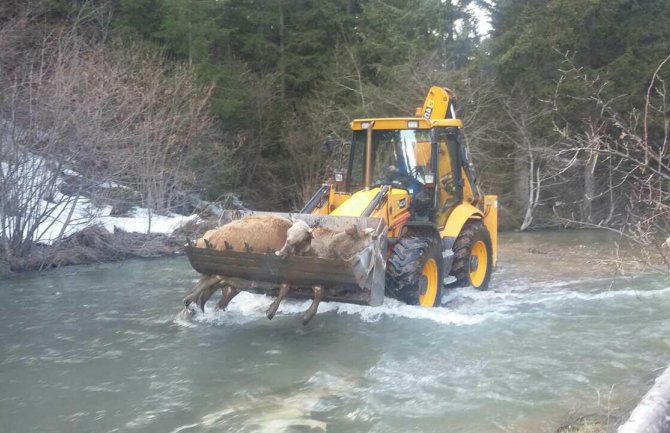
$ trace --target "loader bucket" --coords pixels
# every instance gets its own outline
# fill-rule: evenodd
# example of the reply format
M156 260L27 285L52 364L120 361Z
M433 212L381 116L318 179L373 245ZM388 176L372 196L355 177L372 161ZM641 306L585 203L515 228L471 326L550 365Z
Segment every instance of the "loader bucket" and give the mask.
M288 284L292 287L288 297L312 299L314 286L321 286L327 289L324 301L333 301L374 306L380 306L383 302L385 287L385 273L387 242L387 229L384 219L375 218L343 217L305 214L296 214L238 211L225 211L220 224L224 224L248 215L274 215L302 220L312 227L322 227L337 231L342 231L353 223L362 229L373 228L376 236L361 252L347 260L329 259L307 256L291 256L283 258L271 253L219 250L208 248L200 248L190 245L186 247L186 253L193 268L200 273L207 275L219 275L234 279L241 290L272 295L277 295L280 284Z

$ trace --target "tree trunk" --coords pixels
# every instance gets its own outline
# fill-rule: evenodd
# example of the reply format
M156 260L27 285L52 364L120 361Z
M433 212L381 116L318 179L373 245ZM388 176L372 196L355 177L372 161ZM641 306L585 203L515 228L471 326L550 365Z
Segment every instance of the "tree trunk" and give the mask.
M595 191L595 184L594 173L597 160L595 152L591 151L588 151L586 160L584 164L584 180L583 191L582 214L582 221L590 223L592 222L592 202Z
M519 208L523 214L523 221L520 227L520 230L525 230L530 225L532 218L531 198L532 194L531 187L532 181L531 176L531 170L528 159L523 157L515 158L515 194L519 204Z
M280 78L280 92L282 103L283 104L285 100L285 91L286 87L285 78L286 73L285 62L285 27L284 18L283 1L281 0L278 2L279 6L279 46L280 58L279 62Z
M656 380L654 384L631 414L627 422L620 426L617 431L619 433L658 433L667 432L670 428L670 368L667 368Z

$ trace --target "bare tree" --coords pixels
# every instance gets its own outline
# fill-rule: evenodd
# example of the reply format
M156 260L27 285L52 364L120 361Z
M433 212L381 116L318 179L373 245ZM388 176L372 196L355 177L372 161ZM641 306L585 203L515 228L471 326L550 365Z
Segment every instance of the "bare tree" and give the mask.
M573 65L564 72L563 81L575 80L581 83L587 91L585 95L574 96L568 95L593 108L593 115L584 120L585 129L578 130L556 125L555 129L563 139L563 149L561 153L581 161L584 167L583 184L583 195L579 204L581 209L580 218L557 210L557 215L565 221L576 223L584 226L605 228L618 231L625 237L641 246L645 260L651 263L661 264L670 270L670 257L665 242L670 234L670 151L668 144L670 133L670 122L666 83L661 73L670 60L670 55L660 62L650 81L643 109L630 108L628 112L615 108L617 97L606 97L608 82L600 77L593 77ZM596 218L593 204L597 200L603 208Z

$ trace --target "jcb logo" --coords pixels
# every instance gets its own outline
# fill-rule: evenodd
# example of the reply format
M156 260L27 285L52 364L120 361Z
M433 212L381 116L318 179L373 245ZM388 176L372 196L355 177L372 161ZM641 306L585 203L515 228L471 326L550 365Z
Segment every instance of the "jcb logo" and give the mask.
M433 109L434 103L432 99L427 102L425 111L424 112L424 118L427 120L429 120L431 116Z

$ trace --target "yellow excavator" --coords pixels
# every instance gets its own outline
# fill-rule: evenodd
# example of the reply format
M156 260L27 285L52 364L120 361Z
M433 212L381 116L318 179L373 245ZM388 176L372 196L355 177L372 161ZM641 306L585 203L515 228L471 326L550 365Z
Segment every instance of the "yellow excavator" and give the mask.
M205 275L222 275L241 281L240 289L277 296L281 286L292 287L288 297L314 298L316 305L322 300L381 306L385 295L411 304L432 307L442 305L445 291L453 287L469 285L479 289L487 289L496 263L497 241L497 195L483 195L478 186L475 173L462 134L462 120L456 118L452 91L435 86L430 89L422 107L416 109L415 117L355 119L350 125L353 132L348 169L335 171L334 181L321 187L298 214L271 213L305 221L309 225L341 231L351 224L373 231L374 235L368 246L348 260L293 256L283 259L273 254L248 251L221 251L189 245L185 250L193 268ZM227 222L260 212L226 211L222 222Z

